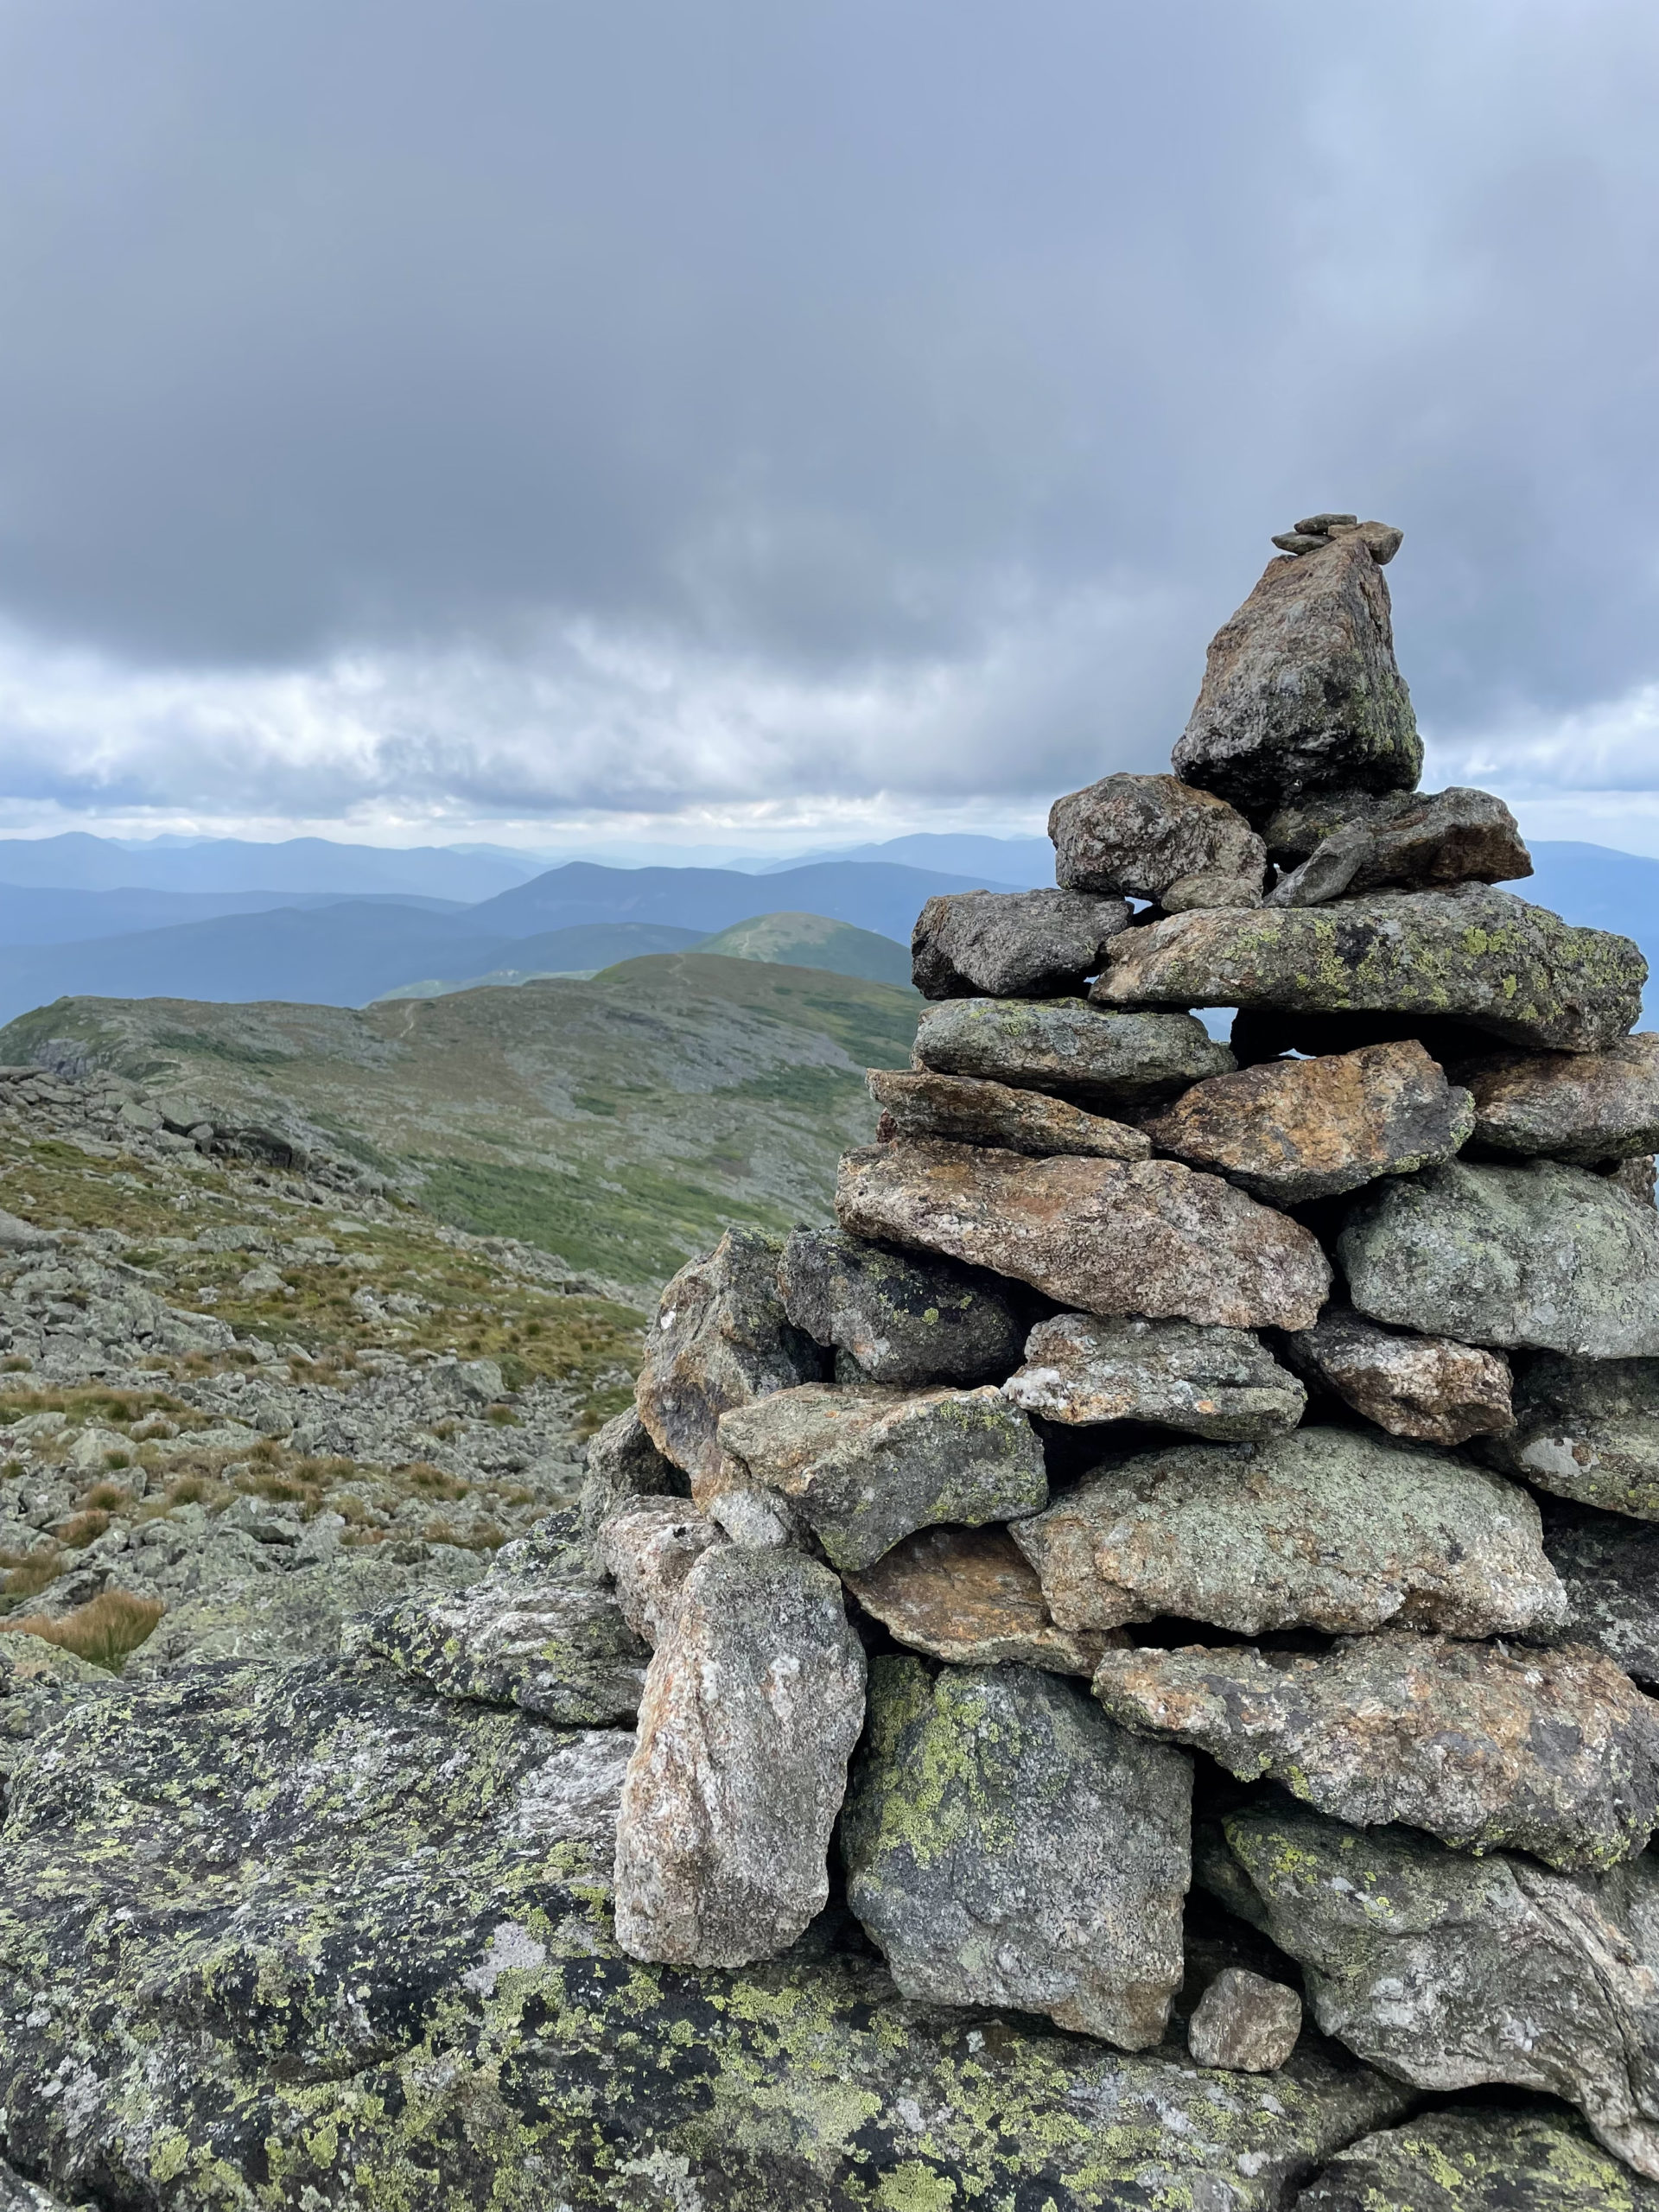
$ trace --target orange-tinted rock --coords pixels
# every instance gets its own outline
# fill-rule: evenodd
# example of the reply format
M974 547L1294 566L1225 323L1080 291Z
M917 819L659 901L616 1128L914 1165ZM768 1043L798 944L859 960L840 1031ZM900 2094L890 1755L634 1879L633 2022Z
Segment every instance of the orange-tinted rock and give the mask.
M989 1080L923 1071L869 1071L870 1094L890 1118L893 1135L992 1147L1041 1156L1065 1154L1128 1160L1149 1158L1153 1146L1138 1128L1087 1111L1060 1098Z
M1395 1332L1348 1310L1326 1313L1311 1330L1289 1334L1285 1347L1292 1363L1389 1433L1449 1446L1514 1427L1510 1370L1502 1355L1442 1337Z
M948 1662L967 1666L1020 1663L1068 1674L1090 1675L1111 1634L1062 1630L1053 1624L1034 1572L1002 1528L942 1528L925 1529L906 1538L866 1571L842 1575L861 1605L904 1644Z

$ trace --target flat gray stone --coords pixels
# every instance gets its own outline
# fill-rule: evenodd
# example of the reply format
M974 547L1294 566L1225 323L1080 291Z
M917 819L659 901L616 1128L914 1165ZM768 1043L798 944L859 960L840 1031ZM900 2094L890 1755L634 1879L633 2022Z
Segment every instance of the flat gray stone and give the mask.
M1049 1001L961 999L923 1009L914 1046L916 1065L939 1072L990 1079L1013 1087L1048 1091L1094 1109L1147 1103L1233 1066L1232 1056L1191 1014L1162 1012L1102 1013L1074 997Z
M1267 893L1270 906L1312 906L1396 884L1413 888L1433 888L1468 880L1491 883L1528 877L1534 872L1531 859L1510 810L1493 794L1455 786L1438 794L1333 793L1275 813L1264 833L1276 859L1293 852L1299 863Z
M1544 1353L1520 1363L1514 1389L1515 1426L1484 1441L1481 1456L1533 1485L1566 1499L1646 1522L1659 1522L1659 1358L1579 1358Z
M909 1255L833 1230L797 1229L785 1247L778 1280L790 1322L821 1345L845 1352L871 1382L899 1385L1001 1380L1019 1358L1024 1332L1007 1283L941 1256Z
M1283 1345L1291 1364L1392 1435L1449 1446L1513 1427L1510 1369L1502 1355L1441 1337L1394 1332L1345 1308L1328 1308L1312 1329L1287 1334Z
M1621 1039L1605 1052L1583 1054L1502 1055L1459 1066L1456 1078L1470 1090L1475 1106L1475 1135L1479 1142L1503 1152L1583 1162L1650 1155L1659 1149L1659 1033L1642 1033Z
M1103 967L1107 941L1128 925L1130 909L1122 897L1103 898L1063 888L1004 893L977 891L935 896L925 901L912 938L912 982L926 999L944 1000L976 995L997 997L1046 997L1076 991Z
M1056 848L1056 879L1079 892L1128 893L1173 910L1190 905L1258 905L1266 869L1266 849L1248 822L1224 802L1172 776L1118 773L1053 802L1047 831Z
M884 1112L880 1142L902 1136L964 1143L1042 1155L1065 1154L1129 1160L1150 1157L1151 1141L1132 1125L1093 1114L1046 1093L980 1078L943 1075L929 1070L896 1071L872 1070L867 1078L872 1096Z
M1214 1440L1250 1440L1295 1429L1306 1406L1306 1392L1251 1332L1186 1322L1067 1313L1039 1323L1026 1342L1024 1364L1003 1384L1004 1395L1027 1413L1063 1424L1093 1424L1127 1421L1157 1424Z
M1659 2190L1644 2183L1624 2165L1600 2151L1582 2123L1562 2111L1503 2107L1456 2107L1422 2114L1401 2127L1369 2135L1339 2152L1295 2199L1294 2212L1659 2212Z

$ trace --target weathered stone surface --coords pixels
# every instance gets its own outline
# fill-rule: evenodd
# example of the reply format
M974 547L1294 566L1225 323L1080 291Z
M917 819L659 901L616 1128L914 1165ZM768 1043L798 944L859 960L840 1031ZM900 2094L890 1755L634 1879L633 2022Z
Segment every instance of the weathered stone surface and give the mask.
M1580 2107L1600 2142L1652 2179L1659 2171L1659 1860L1649 1853L1601 1877L1556 1874L1517 1854L1464 1855L1405 1828L1356 1829L1300 1808L1251 1805L1224 1817L1224 1851L1206 1840L1197 1859L1199 1878L1262 1927L1300 1965L1319 2027L1389 2072L1422 2088L1447 2092L1497 2081L1562 2097Z
M1215 1440L1249 1440L1289 1431L1299 1425L1307 1395L1251 1332L1170 1319L1113 1319L1071 1313L1039 1323L1027 1341L1024 1364L1003 1384L1004 1395L1025 1411L1062 1424L1090 1424L1130 1421L1160 1425Z
M1041 1159L950 1144L914 1142L871 1147L844 1155L837 1180L837 1217L849 1232L931 1249L1027 1282L1063 1303L1106 1315L1135 1313L1242 1328L1310 1325L1329 1287L1330 1268L1315 1239L1299 1224L1260 1205L1224 1181L1164 1160L1122 1164L1067 1156Z
M728 1231L710 1257L687 1265L668 1285L648 1335L635 1397L640 1418L659 1451L695 1481L717 1478L721 1470L716 1427L722 1413L779 1390L821 1377L823 1357L809 1337L789 1323L777 1281L782 1241L747 1229Z
M865 1610L882 1623L899 1643L961 1667L1018 1663L1066 1674L1091 1675L1109 1637L1104 1632L1071 1632L1055 1627L1034 1572L1001 1526L980 1529L930 1528L903 1540L867 1570L842 1577Z
M1340 1233L1338 1250L1354 1306L1378 1320L1478 1344L1550 1349L1602 1359L1659 1354L1659 1219L1602 1177L1545 1160L1518 1166L1474 1166L1458 1160L1410 1182L1394 1182L1359 1200Z
M1564 1634L1602 1650L1629 1675L1649 1688L1659 1688L1659 1529L1634 1524L1628 1519L1549 1499L1543 1507L1544 1548L1563 1585L1568 1608Z
M1404 536L1400 529L1375 521L1362 521L1353 513L1322 512L1298 522L1289 532L1274 535L1271 542L1282 550L1300 555L1323 550L1331 543L1348 537L1361 539L1379 565L1385 565L1396 555Z
M912 939L912 982L925 998L941 1000L976 995L1000 997L1046 997L1074 991L1103 966L1105 944L1128 922L1130 909L1124 899L1087 896L1079 891L1064 888L1004 893L975 891L933 897L926 901L915 925Z
M1519 1363L1514 1390L1515 1427L1483 1444L1482 1456L1536 1487L1567 1499L1643 1521L1659 1522L1659 1358L1572 1357L1545 1354Z
M888 1136L932 1138L1042 1155L1065 1154L1129 1160L1150 1157L1151 1141L1135 1126L1096 1115L1047 1094L984 1079L943 1075L929 1071L872 1071L868 1077L870 1093L891 1123Z
M1471 880L1491 884L1532 875L1532 861L1511 812L1498 798L1478 790L1454 787L1436 794L1335 793L1279 810L1264 832L1276 859L1294 856L1299 862L1267 895L1269 906L1314 906L1394 884L1427 889Z
M1464 1850L1522 1849L1556 1867L1606 1868L1644 1848L1659 1813L1659 1712L1610 1659L1582 1644L1544 1650L1389 1631L1344 1642L1322 1656L1260 1652L1249 1647L1107 1651L1094 1680L1095 1695L1121 1724L1201 1748L1241 1778L1272 1777L1326 1814L1363 1826L1405 1821Z
M677 1964L736 1967L777 1954L796 1940L826 1902L828 1842L845 1791L847 1763L864 1719L865 1655L847 1621L839 1583L826 1569L796 1552L722 1547L704 1553L686 1578L674 1623L653 1657L621 1799L615 1862L617 1940L632 1957Z
M930 1671L918 1661L887 1658L872 1666L870 1731L855 1766L842 1833L850 1906L885 1955L901 1993L939 2003L1014 2005L1134 2050L1159 2042L1182 1976L1181 1908L1189 1878L1190 1762L1170 1747L1136 1741L1109 1723L1080 1688L1043 1671L1021 1667Z
M1052 1091L1087 1107L1109 1108L1150 1103L1233 1066L1232 1056L1191 1014L1146 1012L1102 1014L1077 998L1040 1001L963 999L923 1009L913 1048L917 1066L943 1073L986 1078L1014 1087Z
M927 1525L1003 1521L1041 1510L1048 1497L1040 1445L1027 1420L993 1388L901 1389L805 1385L722 1417L721 1445L747 1478L778 1491L800 1513L838 1569L868 1568L900 1539Z
M1397 1333L1345 1308L1332 1308L1311 1329L1287 1335L1285 1349L1292 1363L1387 1432L1417 1440L1455 1446L1473 1436L1507 1429L1513 1425L1510 1368L1501 1355L1438 1336Z
M1453 1156L1471 1134L1474 1115L1467 1092L1449 1086L1440 1068L1415 1041L1379 1044L1336 1057L1264 1063L1200 1083L1143 1126L1154 1146L1192 1166L1215 1170L1269 1203L1293 1204L1338 1194L1383 1175L1408 1173Z
M1090 1000L1102 1007L1221 1005L1305 1014L1375 1013L1456 1020L1531 1049L1605 1052L1614 1046L1638 1017L1647 963L1629 938L1573 925L1503 891L1471 886L1433 892L1378 892L1327 907L1185 913L1127 931L1109 946L1108 968L1090 988Z
M1023 1331L1006 1283L941 1257L918 1258L838 1231L798 1228L785 1245L778 1278L790 1322L819 1344L846 1352L871 1382L895 1384L1000 1380L1019 1358Z
M1295 1990L1243 1968L1228 1968L1211 1980L1188 2024L1188 2048L1196 2063L1203 2067L1252 2072L1273 2071L1283 2065L1300 2037L1302 1999Z
M1471 1091L1476 1109L1475 1137L1495 1149L1525 1155L1547 1154L1572 1161L1631 1158L1659 1151L1659 1033L1642 1033L1621 1039L1605 1052L1589 1054L1503 1055L1459 1067L1456 1076Z
M1564 1617L1564 1595L1541 1550L1539 1509L1525 1491L1461 1462L1352 1431L1308 1427L1260 1445L1182 1445L1139 1456L1095 1475L1014 1531L1015 1541L1037 1570L1051 1612L1066 1628L1107 1628L1166 1615L1213 1623L1244 1636L1306 1625L1335 1634L1363 1632L1393 1624L1474 1637L1556 1626Z
M1577 2120L1558 2110L1504 2107L1457 2107L1422 2114L1399 2128L1370 2135L1341 2151L1294 2201L1294 2212L1659 2212L1659 2192L1600 2150Z
M634 1406L629 1408L600 1429L589 1440L580 1505L582 1528L590 1535L596 1532L608 1515L641 1497L689 1494L686 1474L658 1450Z
M703 1553L728 1540L715 1523L677 1504L654 1502L624 1509L609 1516L599 1533L596 1548L601 1565L616 1584L618 1605L633 1633L655 1649L673 1624L689 1572Z
M1119 773L1056 800L1049 812L1048 834L1056 847L1056 880L1079 892L1122 893L1156 902L1169 911L1189 906L1254 906L1259 903L1266 869L1266 848L1248 822L1224 802L1172 776Z
M1271 561L1249 599L1211 639L1199 696L1171 759L1184 780L1219 794L1249 814L1264 812L1301 793L1332 788L1412 791L1422 769L1422 750L1408 694L1395 659L1389 590L1370 547L1357 531L1304 556Z

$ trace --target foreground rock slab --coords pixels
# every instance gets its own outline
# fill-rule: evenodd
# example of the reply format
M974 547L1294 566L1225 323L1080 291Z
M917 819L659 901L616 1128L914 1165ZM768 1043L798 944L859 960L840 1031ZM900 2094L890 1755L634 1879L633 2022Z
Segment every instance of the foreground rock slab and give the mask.
M918 1259L839 1232L800 1228L786 1242L778 1277L790 1322L823 1346L843 1351L871 1382L899 1385L944 1382L976 1382L1002 1377L1019 1357L1023 1332L1007 1284L942 1258Z
M1205 2067L1253 2072L1274 2071L1287 2061L1300 2036L1302 2015L1301 1999L1295 1990L1243 1968L1231 1967L1217 1975L1205 1990L1188 2024L1188 2047L1196 2063Z
M1177 1321L1063 1313L1037 1325L1026 1343L1024 1364L1002 1385L1005 1396L1026 1413L1065 1424L1095 1424L1128 1421L1160 1425L1214 1440L1250 1440L1295 1429L1306 1408L1306 1393L1251 1332Z
M889 1125L880 1141L896 1137L931 1138L1043 1155L1065 1154L1129 1160L1150 1157L1151 1141L1133 1126L1091 1113L1047 1094L979 1078L942 1075L927 1071L870 1071L868 1086Z
M1513 1426L1510 1369L1501 1355L1440 1337L1395 1332L1346 1309L1327 1310L1312 1329L1293 1333L1285 1346L1291 1363L1388 1433L1418 1440L1451 1446Z
M1189 1876L1190 1762L1170 1747L1138 1742L1109 1723L1082 1690L1046 1673L1022 1668L929 1671L918 1661L881 1658L872 1667L870 1733L856 1764L842 1834L849 1904L886 1956L901 1993L939 2003L1014 2005L1134 2050L1158 2042L1182 1977L1181 1916Z
M1567 1592L1568 1611L1564 1633L1606 1654L1621 1669L1650 1689L1659 1688L1659 1529L1588 1509L1548 1501L1544 1510L1544 1548Z
M1307 1428L1257 1446L1182 1445L1140 1456L1091 1477L1014 1534L1036 1570L1053 1618L1066 1628L1110 1628L1165 1616L1212 1623L1247 1637L1294 1626L1356 1634L1393 1624L1478 1637L1556 1626L1564 1619L1564 1594L1541 1550L1539 1509L1519 1487L1451 1459L1342 1429Z
M926 902L914 927L912 944L913 985L925 998L942 1000L969 995L1046 997L1075 991L1103 965L1105 944L1128 923L1130 909L1122 897L1102 899L1065 888L1009 893L976 891L933 897Z
M842 1227L856 1234L937 1251L1031 1284L1062 1303L1099 1314L1139 1313L1237 1328L1310 1326L1330 1286L1330 1268L1311 1232L1216 1179L1166 1161L1121 1164L1066 1156L1042 1159L942 1143L911 1142L871 1147L844 1155L837 1179L836 1212Z
M1326 907L1187 913L1126 931L1110 945L1109 967L1091 988L1090 999L1101 1007L1229 1005L1299 1014L1372 1013L1459 1020L1530 1049L1599 1053L1611 1049L1638 1018L1647 965L1637 946L1624 937L1573 925L1501 890L1471 887L1441 892L1380 892Z
M1550 2110L1468 2106L1422 2114L1399 2128L1370 2135L1341 2151L1295 2199L1294 2212L1659 2212L1659 2188L1649 2186L1599 2149L1587 2130L1566 2113Z
M1338 1249L1354 1306L1379 1321L1499 1348L1535 1347L1606 1359L1659 1353L1659 1218L1607 1180L1580 1169L1540 1160L1519 1166L1475 1166L1459 1160L1434 1169L1416 1181L1395 1183L1359 1200L1341 1231Z
M902 1538L930 1524L999 1522L1040 1510L1048 1497L1041 1446L1028 1421L994 1389L903 1390L807 1385L723 1416L721 1445L744 1479L780 1493L811 1529L835 1567L855 1571L869 1567Z
M1403 1821L1462 1849L1518 1848L1558 1867L1606 1868L1644 1848L1659 1813L1659 1714L1613 1662L1580 1644L1547 1651L1386 1631L1342 1643L1323 1657L1257 1651L1250 1648L1107 1651L1094 1680L1095 1695L1118 1722L1203 1749L1242 1779L1273 1778L1330 1815L1365 1827Z
M1406 1174L1452 1157L1467 1140L1474 1122L1468 1094L1448 1084L1440 1066L1414 1042L1402 1040L1327 1058L1267 1062L1199 1084L1143 1126L1155 1147L1194 1166L1217 1171L1269 1203L1289 1205L1339 1194L1384 1175Z
M1014 1663L1091 1677L1109 1637L1106 1634L1062 1630L1052 1623L1035 1573L1002 1527L978 1529L931 1528L901 1541L868 1569L842 1577L861 1605L901 1643L948 1662L966 1667Z
M1054 801L1048 818L1048 835L1056 846L1056 880L1077 891L1128 893L1173 912L1190 906L1257 905L1266 869L1266 848L1247 821L1223 801L1172 776L1119 773Z
M653 1657L622 1796L615 1857L617 1938L632 1957L677 1964L736 1967L777 1954L796 1940L826 1902L828 1841L845 1790L847 1762L864 1722L864 1651L847 1622L839 1583L826 1569L796 1552L726 1547L705 1552L686 1578L671 1630Z
M1481 1446L1483 1456L1540 1489L1572 1501L1646 1522L1659 1522L1659 1358L1576 1358L1543 1353L1521 1363L1515 1389L1515 1427Z
M1263 832L1274 858L1299 861L1268 895L1273 906L1314 906L1390 885L1431 889L1465 880L1494 883L1532 875L1532 861L1509 808L1493 794L1454 786L1440 793L1330 793L1276 812Z
M1659 1034L1645 1032L1624 1038L1605 1052L1584 1054L1506 1055L1463 1065L1457 1075L1472 1095L1476 1116L1474 1134L1481 1143L1506 1153L1550 1156L1572 1161L1631 1158L1659 1152Z
M914 1045L915 1065L935 1072L988 1079L1014 1087L1051 1091L1084 1107L1107 1109L1150 1103L1232 1067L1232 1057L1189 1013L1101 1012L1077 997L1034 1002L1012 999L960 999L923 1009Z

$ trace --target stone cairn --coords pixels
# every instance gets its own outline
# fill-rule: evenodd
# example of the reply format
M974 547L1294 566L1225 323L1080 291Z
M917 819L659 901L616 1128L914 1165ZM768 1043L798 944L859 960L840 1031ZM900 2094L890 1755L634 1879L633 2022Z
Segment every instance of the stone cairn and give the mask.
M1023 2011L1133 2051L1160 2042L1183 1973L1183 1916L1194 1885L1251 1927L1258 1965L1216 1975L1186 2027L1200 2065L1264 2071L1282 2064L1301 2031L1303 1993L1320 2029L1389 2075L1433 2092L1494 2082L1569 2101L1618 2158L1659 2177L1659 1712L1637 1683L1659 1684L1659 1035L1632 1035L1646 968L1628 939L1566 923L1494 885L1532 872L1512 815L1479 791L1418 791L1422 749L1394 652L1385 576L1400 531L1330 513L1301 521L1217 639L1171 775L1113 774L1053 805L1057 889L932 899L913 938L923 1013L910 1071L871 1072L879 1139L841 1162L836 1230L735 1231L669 1285L652 1331L635 1407L594 1441L583 1515L630 1626L652 1647L617 1837L616 1927L639 1960L737 1968L791 1946L844 1878L846 1902L907 1998ZM1225 1046L1192 1009L1231 1010Z

